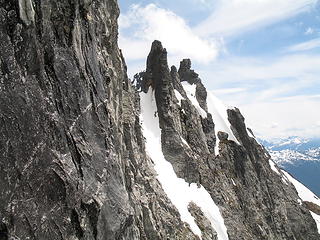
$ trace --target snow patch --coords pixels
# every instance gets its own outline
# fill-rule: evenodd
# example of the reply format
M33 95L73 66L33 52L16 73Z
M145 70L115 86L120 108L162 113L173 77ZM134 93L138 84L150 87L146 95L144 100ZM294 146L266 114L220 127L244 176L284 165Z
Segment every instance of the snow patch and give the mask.
M181 105L181 100L184 100L183 96L179 93L179 90L178 92L175 88L174 91L175 95L179 102L179 105Z
M287 186L289 181L286 176L287 175L283 175L285 174L280 172L279 171L276 167L276 164L273 162L274 161L270 159L269 162L269 164L272 170L279 175L283 177L281 178L282 182L286 184Z
M215 132L216 136L219 131L227 132L229 136L229 140L232 140L239 144L238 140L237 140L232 131L230 122L228 121L227 108L219 99L210 92L208 92L207 99L208 112L211 113L215 127ZM217 137L217 142L215 148L215 153L218 154L219 152L219 140Z
M215 96L210 92L208 92L207 95L207 100L208 112L212 115L213 121L215 125L215 136L220 131L226 132L229 136L229 140L233 140L235 142L239 144L238 140L237 140L232 131L230 122L228 121L227 110L230 109L235 109L234 107L230 107L228 108ZM207 117L207 113L200 106L196 98L196 86L197 85L193 84L192 85L185 81L181 83L186 93L188 98L192 103L198 111L202 118L206 118ZM215 154L217 155L219 151L219 140L217 137L217 140L215 148Z
M34 11L32 0L19 0L19 11L21 20L28 26L33 23L34 23L35 19L35 9Z
M260 143L259 139L257 139L252 130L252 129L247 127L246 130L249 137L254 138L259 145L263 147L264 146Z
M232 183L235 187L236 185L236 184L232 178L231 177Z
M146 151L153 160L155 165L155 169L158 175L157 177L168 197L178 210L181 216L181 220L187 222L190 226L192 231L201 238L201 232L194 219L188 210L188 203L193 202L198 206L199 206L205 215L211 223L212 227L216 230L219 240L228 240L227 230L224 223L224 220L220 212L218 207L211 198L210 194L201 186L199 189L195 183L190 185L182 179L177 177L171 164L165 160L161 147L161 131L159 127L159 119L153 114L157 109L153 93L150 89L147 94L141 93L141 117L143 133L146 140Z
M316 223L318 229L319 235L320 233L320 216L310 211L310 212Z
M228 106L227 109L228 110L236 110L236 107L232 106Z
M255 139L256 139L254 135L249 131L246 129L247 130L247 134L251 137ZM257 139L256 141L258 142Z
M202 118L206 118L207 116L207 112L206 114L205 110L200 107L199 103L196 98L196 85L194 84L192 85L185 81L181 82L181 83L185 91L188 98L192 103L195 107Z
M191 148L187 142L184 138L180 136L182 142L189 148Z
M269 160L269 164L272 170L279 175L281 175L281 174L276 167L274 162L271 160Z
M287 185L288 185L288 181L284 175L282 177L282 182L286 184Z

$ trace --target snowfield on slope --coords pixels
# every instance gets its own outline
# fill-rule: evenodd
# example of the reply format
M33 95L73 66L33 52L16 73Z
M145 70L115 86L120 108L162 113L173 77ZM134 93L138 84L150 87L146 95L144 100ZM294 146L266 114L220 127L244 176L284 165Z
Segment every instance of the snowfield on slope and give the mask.
M231 129L231 125L228 119L227 111L227 107L215 96L212 93L208 92L207 99L208 112L212 115L213 121L215 125L215 132L216 136L219 131L225 132L229 134L229 138L227 139L232 140L238 144L240 144L234 135ZM218 136L215 148L215 153L218 154L219 140Z
M199 103L196 98L196 85L194 84L192 85L185 81L181 83L185 91L188 98L197 110L199 114L200 114L202 118L206 118L207 116L207 112L206 114L205 110L200 107Z
M276 167L276 165L270 158L269 163L269 164L272 170L279 175L281 175L281 174Z
M188 206L190 202L194 202L203 212L217 233L219 240L228 240L227 230L222 216L218 207L211 198L210 194L201 186L199 189L195 183L190 185L183 179L177 177L171 164L164 157L161 145L161 130L159 126L159 118L154 116L157 109L153 91L150 88L147 94L142 93L140 94L141 100L141 118L144 137L146 138L146 150L148 154L152 159L155 165L155 169L158 175L157 177L170 200L178 210L181 216L181 220L188 223L190 226L192 231L201 238L201 232L194 219L188 210Z

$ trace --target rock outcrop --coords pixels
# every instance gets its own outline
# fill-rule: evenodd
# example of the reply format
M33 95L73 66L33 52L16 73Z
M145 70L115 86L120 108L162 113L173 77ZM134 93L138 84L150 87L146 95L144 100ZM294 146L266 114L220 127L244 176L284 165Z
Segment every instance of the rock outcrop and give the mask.
M152 161L145 151L145 144L139 118L141 107L138 93L127 77L125 63L117 44L119 7L116 0L22 0L8 1L0 0L0 235L0 239L69 240L129 240L148 239L195 240L199 239L187 224L181 221L180 215L167 196L158 180ZM292 185L283 183L281 177L273 172L268 164L269 156L263 147L247 134L244 119L238 109L227 110L232 131L237 141L231 140L229 134L221 132L217 134L213 115L209 113L208 95L197 73L191 70L191 60L183 60L179 69L168 68L166 51L159 41L155 41L148 58L146 72L141 75L139 85L144 92L154 91L162 133L161 142L164 156L172 165L178 177L183 178L186 182L201 185L208 191L223 215L230 240L269 239L285 240L294 239L319 240L316 226L308 210L297 201L298 197ZM216 239L217 235L200 207L190 202L189 210L202 231L202 239ZM195 88L194 103L183 85L183 81Z
M180 219L179 214L169 201L156 178L151 160L146 155L139 120L139 97L126 76L126 67L117 43L118 27L117 29L118 6L116 0L57 0L34 1L30 0L0 1L0 192L0 239L37 239L41 240L78 239L198 239Z
M308 210L298 202L299 198L293 185L288 183L283 183L283 179L272 170L269 164L270 156L263 147L254 138L249 136L243 117L238 108L226 109L231 131L235 138L231 140L228 133L220 131L215 135L216 127L208 110L207 99L207 93L197 73L191 70L191 61L187 59L181 61L179 71L172 67L170 75L166 59L166 51L159 42L155 41L152 46L148 59L145 80L155 94L161 132L162 147L165 157L173 166L177 176L188 182L201 184L210 194L212 198L219 207L228 230L229 239L237 240L258 239L264 240L277 239L319 239L316 225ZM203 216L194 204L190 208L197 220L202 222L199 226L204 226ZM195 89L195 96L186 94L185 89L190 87ZM199 107L193 102L192 97L198 101ZM180 103L175 92L180 93ZM215 154L215 148L220 150Z

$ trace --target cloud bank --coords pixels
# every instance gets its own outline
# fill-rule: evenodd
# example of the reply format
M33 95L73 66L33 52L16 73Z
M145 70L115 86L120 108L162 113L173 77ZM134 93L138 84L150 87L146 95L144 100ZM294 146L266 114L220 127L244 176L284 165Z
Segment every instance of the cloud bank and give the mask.
M211 13L194 26L172 11L150 4L144 6L138 5L131 5L128 12L120 16L120 34L119 41L129 66L129 76L144 69L145 60L153 40L159 39L167 49L170 64L178 64L182 58L190 58L197 65L196 69L202 79L209 90L217 89L213 92L229 105L240 106L250 126L261 136L276 137L293 135L306 136L320 135L320 113L316 110L320 105L320 98L316 91L320 92L319 78L320 74L320 54L309 52L320 46L320 42L318 38L287 47L280 52L274 52L274 57L250 56L234 56L228 51L226 43L233 38L240 39L243 34L299 15L312 9L317 0L191 0L202 6L208 6L208 12L212 9Z
M212 13L207 19L199 24L195 29L196 33L202 36L215 36L219 35L228 36L238 34L242 32L254 29L274 23L296 15L302 12L307 11L318 1L316 0L218 0Z
M286 49L289 52L296 52L312 50L312 49L319 48L320 46L320 38L317 38L304 42L291 46Z
M123 49L126 57L129 60L135 60L144 59L148 53L150 48L151 42L156 39L161 41L168 51L170 58L176 61L185 58L191 58L195 61L202 63L208 63L217 57L219 49L219 41L212 39L202 38L195 34L185 21L180 17L174 13L168 10L160 8L153 4L150 4L142 8L140 5L132 5L130 11L120 17L120 45Z
M257 58L230 58L218 63L212 69L202 69L202 76L206 81L206 85L212 89L217 88L217 90L212 91L229 105L238 106L246 118L246 122L259 136L271 138L292 136L315 137L320 135L320 124L319 126L320 112L317 110L320 105L320 87L319 83L320 69L319 70L320 59L320 55L312 55L294 54L271 59Z

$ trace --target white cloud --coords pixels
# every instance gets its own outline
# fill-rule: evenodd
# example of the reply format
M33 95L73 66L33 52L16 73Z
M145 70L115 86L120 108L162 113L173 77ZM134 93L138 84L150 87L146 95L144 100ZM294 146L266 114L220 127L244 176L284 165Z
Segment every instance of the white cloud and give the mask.
M273 129L276 128L280 125L278 123L274 122L269 126Z
M246 89L244 88L223 88L221 89L216 89L212 91L215 94L231 94L238 93L246 91Z
M131 60L146 59L147 56L150 50L151 43L150 42L150 41L139 39L141 40L127 38L125 37L120 36L119 41L120 48L122 49L124 55L126 60Z
M214 62L216 63L209 67L202 67L200 72L202 77L207 83L210 88L222 88L237 87L239 86L252 89L256 87L261 88L269 86L276 88L278 92L285 93L285 89L292 90L296 88L301 88L319 82L320 70L320 55L291 54L276 58L256 58L234 57L230 57L220 61Z
M216 4L215 9L209 17L195 28L197 33L203 36L230 35L268 25L295 15L308 10L311 6L317 2L317 0L218 0Z
M132 6L130 11L120 17L120 45L129 64L129 73L137 72L143 66L153 40L159 39L168 50L169 62L176 63L183 58L190 58L195 61L196 69L207 86L208 90L217 89L213 91L229 105L239 106L247 120L248 126L253 128L258 134L269 137L279 137L292 135L305 136L320 135L320 128L319 124L320 113L316 111L320 105L320 98L316 95L303 95L306 89L319 88L320 64L320 55L310 54L297 54L301 51L308 50L320 46L320 40L316 39L287 48L283 56L264 58L232 57L225 48L224 39L246 31L269 25L291 17L308 10L316 0L220 0L214 1L190 0L209 4L214 9L211 15L196 27L192 28L185 20L171 11L150 4L144 7L137 5ZM216 59L217 55L222 52L226 52L225 57L209 65L204 64Z
M310 137L320 135L320 127L316 124L320 118L320 112L316 110L320 107L320 94L310 94L310 92L316 93L315 89L320 89L319 79L320 73L319 65L320 59L320 55L289 55L272 59L231 57L223 61L217 62L207 72L203 67L200 77L206 79L205 84L210 90L217 88L218 91L212 90L228 105L238 106L243 113L249 126L259 135L268 138L294 135Z
M288 47L286 50L290 52L296 52L309 50L320 47L320 38L315 38L317 39L312 39L312 40L301 43Z
M264 138L278 138L291 136L312 137L316 137L320 136L320 112L318 111L320 104L320 95L302 95L271 99L258 99L257 96L262 92L246 91L245 92L231 93L228 96L223 94L217 94L220 98L224 100L227 105L235 105L240 108L240 110L245 117L247 126L251 128L257 136ZM247 101L248 98L252 101Z
M293 136L310 137L320 137L320 125L316 126L320 118L320 112L318 111L320 104L320 98L301 98L299 95L297 98L293 97L282 101L258 102L240 106L241 110L245 117L248 124L259 136L263 137L272 138Z
M310 96L306 95L292 96L284 98L266 99L258 99L257 97L261 92L254 93L254 91L245 91L247 92L231 93L228 96L223 94L218 94L219 97L224 100L227 105L235 105L240 108L240 110L245 117L247 126L251 128L257 136L264 138L278 138L291 136L312 137L320 136L320 112L318 111L320 104L320 96L316 95ZM251 99L251 101L247 101L247 99Z
M300 95L285 97L276 98L275 101L286 101L295 100L299 100L299 99L303 101L303 100L310 99L318 99L318 97L320 101L320 94L315 94L317 95Z
M168 51L170 58L175 60L185 58L189 58L202 63L206 63L216 58L218 51L219 42L215 40L202 39L193 33L191 29L183 19L172 12L171 11L160 8L153 4L149 4L148 6L142 7L138 5L133 5L128 13L120 16L120 37L119 42L122 49L127 60L145 59L150 48L152 41L156 39L161 41Z
M207 6L211 4L211 1L209 0L190 0L196 4L201 4Z

